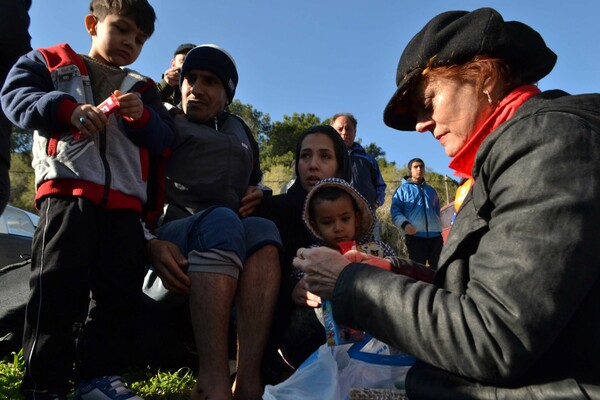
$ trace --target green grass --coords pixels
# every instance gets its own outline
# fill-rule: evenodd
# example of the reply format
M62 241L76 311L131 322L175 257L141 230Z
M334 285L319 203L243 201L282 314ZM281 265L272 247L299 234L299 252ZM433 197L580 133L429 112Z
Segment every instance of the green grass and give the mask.
M135 391L139 396L147 400L187 400L195 382L195 375L189 368L183 368L176 371L135 371L124 375L124 379L129 383L129 387ZM0 400L22 400L23 398L20 393L19 388L22 377L24 373L24 364L21 350L18 354L13 353L12 358L6 358L0 361Z
M24 371L22 350L17 354L13 353L13 358L0 361L0 400L17 400L22 399L19 390L20 381Z

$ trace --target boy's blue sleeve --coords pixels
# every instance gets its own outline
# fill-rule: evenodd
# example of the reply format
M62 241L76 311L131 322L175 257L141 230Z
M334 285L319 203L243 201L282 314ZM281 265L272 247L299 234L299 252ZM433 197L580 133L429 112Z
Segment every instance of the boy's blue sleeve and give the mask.
M65 118L59 118L59 106L66 100L76 104L76 100L69 94L55 90L51 76L41 54L36 49L21 57L20 57L9 73L0 94L2 107L7 117L18 127L29 130L57 131L67 129L70 125Z

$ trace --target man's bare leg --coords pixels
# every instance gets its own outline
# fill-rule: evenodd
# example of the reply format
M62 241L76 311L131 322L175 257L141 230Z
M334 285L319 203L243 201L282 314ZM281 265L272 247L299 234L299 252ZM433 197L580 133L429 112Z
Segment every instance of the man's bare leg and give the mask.
M199 272L190 272L189 275L192 282L190 296L190 311L199 364L197 381L191 395L191 400L232 400L232 394L228 363L228 338L229 318L238 282L235 278L222 274Z
M261 399L264 389L261 376L261 364L269 334L279 290L281 273L277 248L271 244L263 247L247 258L238 283L238 290L236 299L238 343L237 366L236 379L233 386L234 398L246 400L255 399Z

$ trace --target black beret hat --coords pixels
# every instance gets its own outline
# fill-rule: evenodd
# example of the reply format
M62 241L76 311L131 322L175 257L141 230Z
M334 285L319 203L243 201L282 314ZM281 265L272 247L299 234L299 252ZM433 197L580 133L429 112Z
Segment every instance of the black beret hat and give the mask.
M527 25L516 21L504 21L502 17L496 10L489 8L482 8L471 12L463 11L451 11L440 14L427 23L424 28L411 39L400 57L396 78L397 89L384 110L384 121L386 125L399 130L414 131L416 122L402 103L404 97L411 83L426 66L460 65L468 62L478 55L485 55L503 60L509 67L513 76L519 77L522 82L528 84L537 82L551 71L556 62L557 55L548 48L539 33Z
M208 70L218 76L224 86L229 102L233 101L238 80L238 75L235 62L230 54L222 48L213 44L206 44L195 47L186 54L181 70L180 86L188 72L193 69Z
M174 57L175 56L179 54L187 54L192 48L196 47L195 44L189 43L185 43L178 46L174 53Z

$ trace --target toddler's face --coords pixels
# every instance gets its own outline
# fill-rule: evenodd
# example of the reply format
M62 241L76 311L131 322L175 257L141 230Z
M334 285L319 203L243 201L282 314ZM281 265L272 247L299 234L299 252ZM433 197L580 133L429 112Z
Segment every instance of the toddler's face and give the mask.
M315 220L310 222L313 229L319 233L330 247L337 248L337 244L341 242L355 240L355 234L360 220L359 215L354 209L352 200L349 195L344 195L334 201L319 199L315 205Z
M88 31L92 37L92 45L89 56L103 63L114 66L125 66L133 63L138 57L148 36L138 28L134 20L128 17L122 16L115 14L109 14L101 21L91 14L86 17L86 26Z

